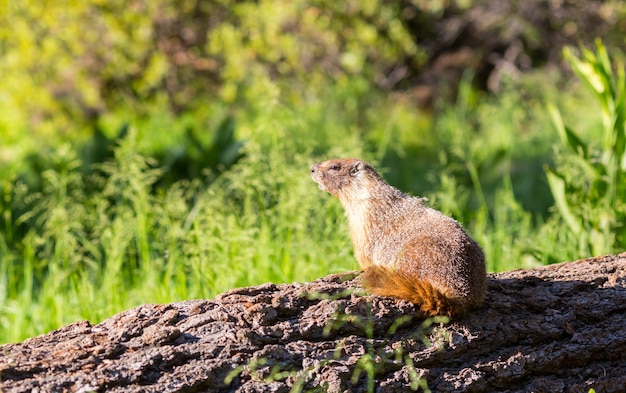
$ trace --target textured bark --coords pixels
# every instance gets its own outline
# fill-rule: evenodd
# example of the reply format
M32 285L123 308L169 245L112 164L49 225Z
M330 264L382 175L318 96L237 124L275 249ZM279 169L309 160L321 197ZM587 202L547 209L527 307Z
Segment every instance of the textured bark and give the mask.
M307 284L279 285L270 284L233 290L211 301L197 300L165 305L145 305L121 313L95 326L83 321L20 343L0 346L0 385L2 392L61 391L143 391L288 392L295 386L304 390L362 392L370 387L379 392L407 391L419 379L435 392L588 392L591 387L598 392L626 392L626 253L528 270L491 275L485 307L449 324L435 323L427 329L413 304L351 292L360 288L354 274L332 275Z

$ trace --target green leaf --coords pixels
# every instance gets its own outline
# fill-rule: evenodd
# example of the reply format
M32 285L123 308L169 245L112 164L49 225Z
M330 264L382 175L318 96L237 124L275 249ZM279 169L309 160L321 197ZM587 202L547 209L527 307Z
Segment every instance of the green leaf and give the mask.
M571 149L580 156L586 159L588 158L588 152L587 147L573 130L565 125L558 109L554 105L549 103L548 106L548 110L554 126L561 140Z
M596 54L595 63L597 64L597 68L601 69L603 74L607 79L609 81L614 79L613 76L611 64L606 48L603 44L599 37L596 41Z
M567 201L566 196L565 180L561 175L550 169L546 169L547 180L556 204L557 208L565 221L574 234L579 235L582 233L582 227L580 222L580 218L572 213Z
M591 51L583 48L583 56L586 61L582 61L575 56L570 48L566 47L563 52L565 59L567 60L575 74L591 88L598 96L602 96L606 92L606 87L603 80L594 66L596 62L595 57Z

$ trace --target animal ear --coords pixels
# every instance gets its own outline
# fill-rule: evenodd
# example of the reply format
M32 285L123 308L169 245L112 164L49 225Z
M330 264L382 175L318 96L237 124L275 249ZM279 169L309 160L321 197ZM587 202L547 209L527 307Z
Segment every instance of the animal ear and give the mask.
M349 172L351 176L355 176L357 173L361 171L363 167L363 163L361 162L355 162L350 169L350 172Z

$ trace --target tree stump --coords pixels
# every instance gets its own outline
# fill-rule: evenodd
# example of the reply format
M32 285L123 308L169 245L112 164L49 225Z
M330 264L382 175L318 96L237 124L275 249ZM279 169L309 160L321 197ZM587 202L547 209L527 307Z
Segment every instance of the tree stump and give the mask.
M264 285L232 290L212 300L194 300L164 305L145 305L120 313L94 326L85 320L20 343L0 346L0 391L5 392L151 392L279 392L304 391L355 392L399 392L414 389L442 392L585 392L626 392L626 253L555 265L531 270L521 270L489 275L485 306L454 322L426 321L412 303L362 294L356 273L336 274L305 284Z

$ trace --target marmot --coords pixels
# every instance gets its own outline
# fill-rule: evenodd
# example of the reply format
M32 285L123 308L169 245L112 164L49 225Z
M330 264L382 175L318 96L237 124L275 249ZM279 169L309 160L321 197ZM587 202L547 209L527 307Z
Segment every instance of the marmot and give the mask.
M479 306L482 302L486 285L486 272L484 255L478 244L468 235L457 221L424 204L425 199L409 196L385 182L371 166L359 159L337 159L314 164L311 168L311 176L321 189L338 198L344 207L349 223L355 256L364 271L361 277L364 287L373 294L404 299L420 305L421 311L427 315L445 315L456 318L471 308Z

